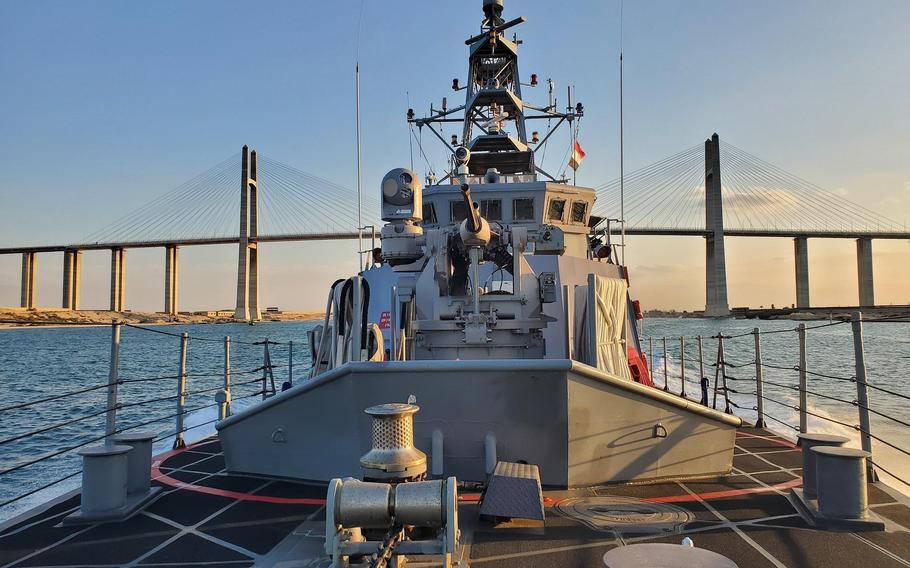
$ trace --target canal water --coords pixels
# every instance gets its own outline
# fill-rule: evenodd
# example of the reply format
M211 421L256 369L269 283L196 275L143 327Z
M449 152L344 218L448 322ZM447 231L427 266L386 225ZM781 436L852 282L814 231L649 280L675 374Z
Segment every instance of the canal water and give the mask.
M119 397L118 428L148 423L140 429L154 432L161 438L155 445L156 454L172 448L180 354L180 333L188 332L186 408L193 409L185 418L187 442L214 432L214 395L223 386L224 336L230 335L234 410L241 409L261 400L264 346L254 344L268 338L273 375L266 379L266 388L306 379L309 360L306 332L318 322L285 322L281 323L172 326L122 329ZM695 336L702 335L704 369L711 382L709 400L713 402L718 330L733 338L725 341L726 372L732 411L748 421L755 420L754 339L749 333L756 325L762 330L767 426L792 438L799 423L797 390L798 339L793 321L712 320L655 318L644 321L643 336L655 338L653 345L655 385L664 388L663 336L668 338L666 352L667 388L678 395L682 392L680 337L685 336L686 396L700 399L698 350ZM36 405L0 411L0 472L49 455L39 462L0 475L0 504L80 470L81 458L73 451L54 454L104 435L106 388L98 388ZM0 330L0 409L106 384L109 372L111 327L107 326ZM807 367L811 372L809 384L810 429L841 433L858 445L856 395L851 324L820 326L827 322L807 322ZM910 449L910 430L899 422L910 423L909 395L907 378L910 367L910 323L869 323L864 326L869 383L897 394L870 390L874 434L898 446ZM0 508L0 521L79 486L79 475ZM875 444L876 459L895 474L910 478L910 458L880 443ZM69 424L19 439L24 434L65 423ZM718 391L717 407L724 410L723 390Z

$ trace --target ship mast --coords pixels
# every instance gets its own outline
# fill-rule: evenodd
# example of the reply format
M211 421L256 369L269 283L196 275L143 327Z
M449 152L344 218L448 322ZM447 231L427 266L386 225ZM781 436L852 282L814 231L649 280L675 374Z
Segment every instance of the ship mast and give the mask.
M518 63L518 46L522 43L515 35L511 40L504 36L505 31L524 22L526 18L520 17L507 21L502 16L504 0L483 0L482 32L464 41L469 47L468 78L463 87L456 77L451 85L454 91L465 90L465 104L449 109L444 102L441 110L432 110L429 117L415 118L411 108L408 112L408 121L420 128L427 126L453 155L457 146L462 146L470 152L468 176L482 176L492 170L521 181L536 181L539 174L552 181L568 182L566 179L557 179L542 169L536 162L535 153L564 121L571 124L583 114L583 106L579 104L562 112L557 112L555 100L545 107L536 106L522 99L522 86L535 87L538 83L536 74L531 74L529 83L522 83ZM529 139L526 120L559 119L541 140L536 133ZM463 122L461 141L453 135L451 143L442 136L435 126L453 122ZM443 180L454 177L451 170Z

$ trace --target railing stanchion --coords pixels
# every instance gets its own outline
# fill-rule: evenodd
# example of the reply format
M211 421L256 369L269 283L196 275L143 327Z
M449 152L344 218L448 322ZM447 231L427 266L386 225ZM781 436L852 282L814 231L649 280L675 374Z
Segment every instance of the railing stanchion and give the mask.
M289 339L288 347L289 345L288 364L288 382L289 386L293 386L293 341Z
M686 398L686 382L685 371L686 373L685 364L685 339L682 335L680 338L680 363L681 393L680 397Z
M700 379L699 379L701 390L701 399L700 403L706 407L708 404L708 393L709 381L704 372L704 365L703 344L701 335L696 335L697 343L699 366L699 373Z
M270 362L269 361L269 357L268 338L266 338L263 344L264 350L263 355L263 359L261 384L262 392L261 391L262 400L266 400L267 396L267 382Z
M184 421L187 372L186 367L187 354L188 332L181 333L180 354L180 369L178 381L177 396L176 434L175 440L173 446L174 450L186 447L184 437Z
M667 346L667 342L666 337L662 337L663 351L663 363L664 385L663 390L668 391L668 377Z
M718 344L717 354L715 360L715 371L712 404L712 408L716 410L717 396L719 379L719 375L721 367L720 365L722 348L722 335L718 334L717 338Z
M863 450L872 454L871 422L869 412L869 404L867 388L867 379L864 348L862 317L862 312L857 311L852 314L851 321L854 351L858 414L859 414L861 446ZM873 462L874 458L866 460L868 481L878 480Z
M399 329L398 324L398 301L397 286L392 286L390 294L390 336L389 344L390 348L388 360L393 361L398 360L398 333Z
M652 384L654 383L655 372L654 361L653 337L648 337L649 345L649 353L648 353L650 361L649 370L649 374L651 378Z
M116 430L117 394L119 379L119 364L121 333L121 324L119 320L113 320L111 331L111 347L109 376L107 392L107 409L105 431L106 437L104 442L108 443L112 442L111 438Z
M758 428L765 428L766 424L764 419L763 404L763 369L762 364L761 341L760 329L756 327L753 330L755 350L754 356L755 360L756 386L756 403L757 417L755 425Z
M805 433L808 431L807 372L806 329L806 324L801 323L798 327L799 343L799 425L800 433Z
M223 401L219 406L219 420L222 420L231 414L231 358L230 360L231 343L230 336L224 336L224 370Z

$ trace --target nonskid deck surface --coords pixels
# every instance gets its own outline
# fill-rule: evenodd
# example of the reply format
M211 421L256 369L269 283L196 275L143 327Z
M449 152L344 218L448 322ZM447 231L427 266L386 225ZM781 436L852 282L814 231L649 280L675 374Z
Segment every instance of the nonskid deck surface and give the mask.
M738 434L733 474L717 480L600 487L582 490L546 491L547 519L544 526L493 526L478 519L477 496L465 495L460 506L463 561L473 566L505 567L554 566L602 566L602 555L612 547L639 542L677 542L688 535L696 545L728 556L742 568L782 566L910 566L910 509L877 484L869 487L870 506L888 522L887 532L839 533L813 530L801 519L785 497L790 487L800 485L800 454L789 442L764 430L742 429ZM327 565L317 554L322 549L325 484L299 483L226 473L218 439L207 439L184 450L158 457L153 476L167 491L143 511L122 523L62 527L59 520L78 506L79 496L72 496L3 530L0 534L0 567L58 567L155 566L218 567Z

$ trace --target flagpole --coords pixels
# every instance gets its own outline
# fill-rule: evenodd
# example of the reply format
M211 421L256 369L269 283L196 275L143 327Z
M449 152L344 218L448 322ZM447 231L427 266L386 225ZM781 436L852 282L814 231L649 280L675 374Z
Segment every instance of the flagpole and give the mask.
M571 142L570 157L575 155L574 154L577 141L576 139L575 120L573 114L573 120L570 126L571 136ZM572 96L571 86L567 86L568 112L572 112ZM573 185L577 185L577 163L575 168L573 166Z

